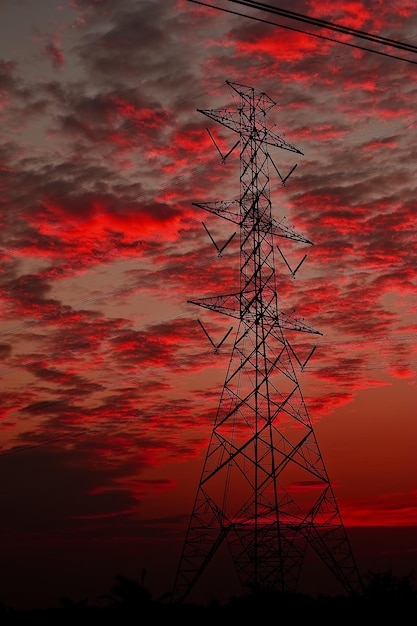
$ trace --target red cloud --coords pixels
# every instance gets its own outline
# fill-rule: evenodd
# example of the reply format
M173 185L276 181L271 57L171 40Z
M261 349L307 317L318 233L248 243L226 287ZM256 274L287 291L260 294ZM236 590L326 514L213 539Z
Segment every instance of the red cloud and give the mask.
M64 56L62 51L57 44L50 41L45 45L44 50L46 54L51 60L54 68L57 69L61 69L65 64Z
M247 28L240 32L233 32L237 39L233 42L239 54L244 53L250 54L259 57L266 55L281 61L292 61L303 58L307 54L311 54L323 47L323 43L316 39L297 32L288 32L285 38L277 37L274 31L270 29L265 33L259 34L256 28L251 29Z

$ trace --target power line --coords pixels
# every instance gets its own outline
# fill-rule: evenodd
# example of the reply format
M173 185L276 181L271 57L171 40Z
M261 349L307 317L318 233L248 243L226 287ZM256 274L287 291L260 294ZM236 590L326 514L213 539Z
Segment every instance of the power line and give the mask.
M396 48L412 52L417 54L417 46L401 42L363 31L331 22L298 13L253 0L227 0L230 2L258 9L307 23L325 28L371 41L384 44Z
M348 46L354 48L374 53L379 55L417 65L417 61L416 61L370 48L345 41L343 41L308 31L289 26L251 15L216 6L199 0L187 0L190 2L228 13L248 18L256 21L299 33L316 37L323 40ZM411 48L406 50L415 52ZM236 0L228 0L232 2Z

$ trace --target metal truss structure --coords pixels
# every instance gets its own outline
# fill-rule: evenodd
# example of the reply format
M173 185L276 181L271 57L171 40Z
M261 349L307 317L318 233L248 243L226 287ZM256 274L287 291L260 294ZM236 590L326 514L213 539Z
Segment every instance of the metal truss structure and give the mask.
M360 588L360 578L335 497L297 378L296 370L303 370L314 349L304 359L298 355L295 342L288 340L292 332L321 334L305 323L282 311L278 303L274 259L277 248L294 277L306 254L293 271L275 242L277 237L306 245L313 244L307 238L272 218L269 170L271 163L284 184L287 177L281 176L268 151L270 146L302 154L297 148L266 126L266 112L276 104L266 94L249 87L227 81L237 102L235 109L200 110L200 112L238 134L240 139L224 157L208 130L223 159L240 144L240 199L232 201L193 203L198 207L238 225L240 240L240 286L238 292L191 301L195 305L238 319L238 328L205 459L175 581L172 598L180 603L186 598L221 545L226 541L244 593L260 589L288 592L296 592L307 548L311 547L347 592L354 592Z

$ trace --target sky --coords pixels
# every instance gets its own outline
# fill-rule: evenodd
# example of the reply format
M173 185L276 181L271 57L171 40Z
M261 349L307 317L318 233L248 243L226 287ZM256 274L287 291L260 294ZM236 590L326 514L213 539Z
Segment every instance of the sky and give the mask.
M192 305L189 300L236 291L239 280L239 247L235 237L219 257L218 251L233 234L233 226L192 203L239 198L239 151L235 149L223 164L210 133L224 155L236 142L235 134L198 111L230 107L233 101L228 81L257 88L277 103L267 114L273 128L303 153L275 150L273 159L283 177L293 170L285 184L271 171L272 215L314 242L293 279L279 254L275 258L279 303L322 333L314 337L315 353L298 378L359 569L391 569L399 576L417 568L417 355L416 148L417 55L220 0L212 0L213 9L187 0L0 0L0 295L0 375L1 602L17 607L50 606L63 596L77 599L107 593L119 572L138 581L143 570L154 598L171 589L233 343L232 331L216 354L198 321L218 345L231 325L230 319ZM293 11L417 46L417 11L412 0L331 2L292 0ZM220 592L215 576L201 591L203 600ZM288 248L285 257L293 270L301 259L299 250ZM228 574L221 580L221 593L238 592Z

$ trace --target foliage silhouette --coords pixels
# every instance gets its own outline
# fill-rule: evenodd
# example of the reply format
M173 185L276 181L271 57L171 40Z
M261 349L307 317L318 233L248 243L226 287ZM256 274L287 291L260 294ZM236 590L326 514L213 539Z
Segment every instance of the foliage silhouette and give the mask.
M292 615L310 620L317 618L321 624L333 624L339 615L345 618L394 619L396 624L417 612L417 590L414 584L415 571L403 576L396 576L391 570L375 572L368 571L364 578L363 592L357 594L333 596L320 595L316 597L300 593L283 593L268 589L253 588L248 595L232 596L225 604L214 600L206 604L190 603L173 604L168 600L170 593L164 594L155 601L145 585L146 570L143 569L139 582L120 574L115 576L115 581L108 593L97 596L96 603L90 604L87 598L75 601L65 596L61 597L58 608L25 610L10 607L0 602L0 621L2 626L32 623L40 619L44 625L52 624L61 626L93 620L117 619L118 625L130 623L134 619L180 619L182 624L192 623L216 625L230 624L240 620L244 623L248 620L255 621L264 617L270 619L270 615Z

